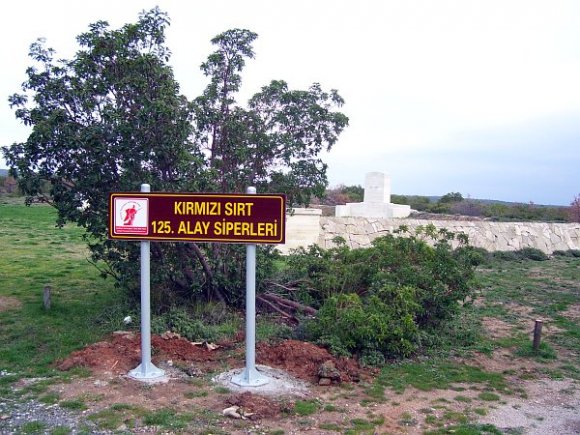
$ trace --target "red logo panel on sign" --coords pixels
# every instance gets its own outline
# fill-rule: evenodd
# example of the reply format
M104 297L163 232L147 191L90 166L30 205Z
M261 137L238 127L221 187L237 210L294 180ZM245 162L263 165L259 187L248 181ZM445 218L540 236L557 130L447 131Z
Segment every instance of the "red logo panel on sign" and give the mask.
M114 234L122 235L148 235L149 209L149 200L146 198L137 198L123 197L121 198L114 198Z

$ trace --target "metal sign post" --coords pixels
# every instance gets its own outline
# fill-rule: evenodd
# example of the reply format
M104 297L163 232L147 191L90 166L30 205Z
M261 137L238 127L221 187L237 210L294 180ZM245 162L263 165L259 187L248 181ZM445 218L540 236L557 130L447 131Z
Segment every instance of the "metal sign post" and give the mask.
M256 296L255 290L256 282L256 244L248 244L246 247L246 327L245 335L246 345L246 367L240 374L232 377L231 382L240 386L259 386L267 384L270 380L268 377L260 373L255 367L255 322L256 310L255 306ZM248 187L246 193L249 194L256 194L256 187Z
M256 243L275 244L285 244L285 196L281 194L271 194L257 195L255 187L248 187L245 194L197 193L151 193L149 184L142 184L140 192L127 192L109 193L109 239L141 241L141 343L142 363L128 373L130 377L139 380L154 380L164 376L164 371L151 364L150 297L150 240L226 243L247 243L246 276L246 367L240 375L234 377L231 381L241 386L260 386L269 382L269 378L259 372L255 366L255 355Z
M150 311L150 241L144 240L140 244L141 254L141 335L141 364L134 369L128 372L128 376L134 379L147 381L162 378L165 374L164 370L157 368L151 361L151 342ZM150 184L141 184L141 192L150 192Z

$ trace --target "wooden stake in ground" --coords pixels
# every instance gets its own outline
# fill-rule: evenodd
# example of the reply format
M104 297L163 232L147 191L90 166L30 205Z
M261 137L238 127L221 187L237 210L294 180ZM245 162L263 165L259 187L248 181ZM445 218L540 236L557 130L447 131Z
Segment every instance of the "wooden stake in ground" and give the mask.
M49 310L51 306L51 287L47 285L47 286L44 287L43 292L43 300L44 308L47 310Z
M541 341L541 336L543 321L539 319L538 318L535 322L534 330L533 343L533 350L538 352Z

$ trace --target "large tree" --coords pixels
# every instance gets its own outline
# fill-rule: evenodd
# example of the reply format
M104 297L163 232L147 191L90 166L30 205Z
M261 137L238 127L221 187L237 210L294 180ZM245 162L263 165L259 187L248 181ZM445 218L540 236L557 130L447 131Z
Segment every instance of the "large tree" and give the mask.
M40 41L31 45L30 55L36 65L28 69L22 92L9 97L18 119L33 129L27 141L3 148L5 157L29 198L41 196L58 210L58 223L75 222L84 227L95 260L104 260L104 273L113 275L121 285L137 290L135 262L138 256L137 243L106 240L108 193L112 191L136 191L143 182L149 183L155 191L204 191L243 192L246 186L255 184L260 192L284 192L292 205L307 204L311 196L321 196L326 186L326 166L318 157L322 149L330 149L348 122L347 117L333 109L344 103L336 91L326 92L316 83L305 91L290 90L284 81L273 81L250 99L245 108L236 102L245 60L254 56L252 45L257 35L247 30L230 30L212 39L216 49L200 67L210 81L202 95L190 102L181 94L169 63L170 52L165 45L165 29L169 22L167 15L156 8L141 14L138 21L113 31L104 20L90 25L89 30L76 38L81 48L71 60L54 60L55 52ZM239 294L241 280L240 249L234 246L186 243L152 243L153 296L170 304L178 297L207 296L235 303ZM49 181L49 191L42 187Z

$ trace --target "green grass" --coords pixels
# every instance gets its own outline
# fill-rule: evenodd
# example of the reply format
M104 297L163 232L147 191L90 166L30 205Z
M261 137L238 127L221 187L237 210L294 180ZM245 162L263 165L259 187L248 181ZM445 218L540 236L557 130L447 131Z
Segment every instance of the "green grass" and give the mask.
M38 434L43 433L46 428L46 424L42 422L38 421L32 421L30 422L24 423L20 428L20 432L23 434Z
M496 373L486 372L476 367L440 359L417 362L405 362L384 367L376 381L380 386L392 388L395 392L402 393L409 385L426 392L435 389L447 389L458 383L478 383L497 390L505 390L507 385L503 375Z
M335 423L320 423L319 426L320 429L325 430L339 432L342 428L342 426Z
M473 400L472 399L466 396L458 395L453 399L459 402L469 403Z
M502 435L502 432L493 425L489 424L482 425L480 424L461 424L425 432L426 435L442 435L446 434L461 435Z
M482 416L484 416L488 414L488 412L486 408L474 408L473 411L476 414Z
M50 435L67 435L72 433L72 431L70 428L63 426L56 426L49 431Z
M479 399L485 401L498 401L500 400L500 396L492 392L486 391L482 392L478 395L478 397Z
M194 415L187 413L178 413L171 409L162 409L160 410L148 412L143 419L144 424L148 426L159 426L166 429L183 429L187 427L189 423L194 419Z
M580 259L563 257L556 257L548 261L540 262L533 262L527 261L519 262L493 261L485 273L478 273L479 280L482 288L481 294L485 297L485 305L479 308L482 314L500 318L504 316L518 316L502 305L508 303L523 304L532 308L532 313L539 316L554 316L564 311L573 303L578 303L580 296ZM489 313L492 306L497 311L503 312Z
M197 390L193 391L189 391L184 393L184 397L191 399L197 398L204 397L208 396L208 391L200 390Z
M516 262L493 260L485 270L481 269L478 274L481 289L479 293L482 301L474 310L479 317L494 317L514 325L513 331L506 337L489 340L492 347L510 348L515 356L532 358L539 362L545 363L558 358L567 369L558 371L558 375L579 379L578 360L572 356L580 354L580 323L565 313L571 306L580 302L580 258L558 256L550 260L541 262L529 261ZM534 322L537 318L544 319L544 328L542 342L538 350L534 351L531 345ZM551 326L559 328L555 333ZM558 352L564 348L567 352Z
M59 403L60 407L72 410L83 410L87 409L87 405L83 401L78 399L73 399L75 400L70 400L62 401Z
M557 359L557 355L555 350L549 344L545 342L541 342L537 350L533 349L532 343L528 341L522 344L515 350L515 355L523 357L529 357L534 358L540 360L552 360Z
M46 404L53 404L58 403L60 399L60 395L56 392L50 392L46 394L40 397L39 396L39 401Z
M232 391L229 388L221 386L216 386L213 391L219 394L228 394Z
M97 269L87 261L88 254L85 243L81 240L82 230L75 226L55 227L55 212L51 207L44 205L27 206L15 204L0 204L0 246L4 248L0 257L0 296L15 298L22 303L21 307L0 312L0 349L0 367L27 376L40 376L53 373L52 362L67 356L72 351L99 340L112 326L99 321L103 314L119 305L119 298L110 279L106 281L101 278ZM52 302L50 310L44 309L42 301L43 288L48 285L52 288ZM33 239L34 245L25 243Z
M320 403L315 400L299 400L295 402L294 411L295 414L301 416L306 416L311 415L317 412L320 408Z

